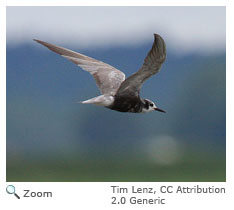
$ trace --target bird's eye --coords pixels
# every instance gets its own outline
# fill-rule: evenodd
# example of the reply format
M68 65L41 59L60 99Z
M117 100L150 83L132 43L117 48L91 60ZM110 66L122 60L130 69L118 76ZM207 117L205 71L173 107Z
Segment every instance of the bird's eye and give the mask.
M150 104L151 107L153 107L153 104Z

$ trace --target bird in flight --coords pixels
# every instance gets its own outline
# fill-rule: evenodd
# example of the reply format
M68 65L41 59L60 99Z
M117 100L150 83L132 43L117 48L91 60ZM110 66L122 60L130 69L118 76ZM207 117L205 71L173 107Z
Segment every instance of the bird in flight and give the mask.
M125 79L125 74L121 71L117 69L110 65L87 56L62 47L57 46L46 42L35 39L33 40L43 45L52 51L58 54L71 61L92 75L96 81L98 88L100 89L101 95L81 102L81 103L86 104L93 104L106 107L107 108L121 112L144 113L152 111L156 111L165 112L165 111L157 107L155 103L148 99L142 99L140 96L140 90L143 84L148 78L157 73L158 73L162 65L166 58L166 46L164 41L162 37L158 34L154 34L154 41L153 45L151 49L148 53L141 68L136 72L132 75Z

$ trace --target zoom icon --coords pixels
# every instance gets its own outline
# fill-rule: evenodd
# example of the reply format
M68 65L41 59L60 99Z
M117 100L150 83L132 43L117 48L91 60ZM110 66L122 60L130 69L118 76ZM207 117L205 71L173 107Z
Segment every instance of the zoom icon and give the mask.
M12 185L8 185L6 188L6 192L9 194L14 194L16 198L20 199L20 197L16 194L15 189L16 188Z

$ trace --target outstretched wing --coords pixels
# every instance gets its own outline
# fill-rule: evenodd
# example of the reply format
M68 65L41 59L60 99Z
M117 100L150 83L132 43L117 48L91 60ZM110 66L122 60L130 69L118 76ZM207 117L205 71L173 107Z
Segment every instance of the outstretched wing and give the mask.
M59 54L64 57L68 59L74 63L79 66L84 70L88 71L95 79L98 86L102 94L107 95L115 95L116 91L117 91L121 84L125 79L125 74L119 70L101 61L99 61L79 53L70 50L65 48L61 47L42 41L34 39L34 41L35 41L43 45L52 51Z
M164 41L160 35L156 34L154 34L154 42L152 48L147 55L142 66L139 70L139 71L135 73L126 79L121 85L116 94L116 95L121 96L125 95L138 96L143 83L150 77L155 74L158 73L162 65L166 58L166 46Z

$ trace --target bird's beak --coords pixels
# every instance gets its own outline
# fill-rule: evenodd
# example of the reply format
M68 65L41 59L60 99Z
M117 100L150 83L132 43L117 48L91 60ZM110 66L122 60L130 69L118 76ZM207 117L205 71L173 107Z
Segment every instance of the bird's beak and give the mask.
M166 113L167 112L163 110L158 108L154 108L155 111L158 111Z

